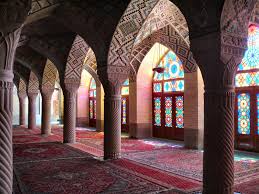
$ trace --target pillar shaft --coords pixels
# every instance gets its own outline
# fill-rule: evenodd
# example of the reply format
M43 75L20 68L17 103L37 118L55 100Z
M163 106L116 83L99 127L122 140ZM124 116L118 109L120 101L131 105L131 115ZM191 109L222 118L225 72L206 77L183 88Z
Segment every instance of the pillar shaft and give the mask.
M30 93L29 95L28 93L29 103L28 119L28 128L31 129L35 129L36 127L36 98L38 94L36 93Z
M0 178L1 176L0 183L0 193L3 194L10 194L12 193L12 189L13 167L13 160L12 139L12 93L13 83L4 81L0 81L0 113L1 111L0 118L0 143L1 147L0 152Z
M25 125L26 121L25 123L25 113L26 115L25 108L25 97L19 97L19 124L21 125Z
M120 157L121 151L121 96L119 95L113 95L109 96L105 95L104 118L105 116L104 125L104 159L116 159Z
M64 121L63 142L66 143L75 143L76 141L76 135L75 131L76 127L76 89L66 90L64 92Z
M206 91L204 96L205 98L205 120L204 143L204 162L203 185L203 193L208 194L228 194L233 193L234 175L234 109L235 93L231 91L215 91L217 92L210 91Z
M49 91L51 92L42 92L42 119L41 134L43 135L47 135L47 136L51 134L51 100L53 92L54 91Z

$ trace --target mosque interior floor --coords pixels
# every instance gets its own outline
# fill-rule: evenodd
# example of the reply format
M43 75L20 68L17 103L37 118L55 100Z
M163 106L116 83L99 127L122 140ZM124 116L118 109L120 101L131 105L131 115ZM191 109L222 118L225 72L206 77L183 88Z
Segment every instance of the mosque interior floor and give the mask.
M15 127L13 131L14 155L14 193L22 194L41 193L65 194L90 193L188 193L201 193L202 185L202 166L203 150L195 150L185 149L182 143L171 141L152 138L153 139L130 139L123 133L121 148L122 154L121 159L113 160L103 161L103 132L96 132L91 129L81 128L77 128L76 133L77 144L62 144L63 134L63 130L62 126L56 126L52 128L52 134L47 137L40 136L40 129L29 130L24 127ZM254 194L259 193L259 154L237 151L235 153L235 192L245 194Z

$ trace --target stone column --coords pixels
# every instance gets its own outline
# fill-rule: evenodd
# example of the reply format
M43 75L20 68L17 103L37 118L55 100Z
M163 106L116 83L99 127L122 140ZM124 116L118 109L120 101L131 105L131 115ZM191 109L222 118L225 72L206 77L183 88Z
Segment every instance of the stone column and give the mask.
M66 143L75 143L76 141L76 131L75 133L76 125L76 94L78 87L69 87L71 88L66 88L64 91L64 121L63 142Z
M27 16L31 6L31 1L27 1L25 0L21 2L20 0L14 0L10 1L5 1L0 3L0 45L0 113L0 156L0 194L12 194L13 174L13 161L12 138L12 110L13 88L13 64L16 50L20 36L21 29L20 28L22 24L25 20Z
M104 155L104 159L115 159L120 158L121 150L121 97L120 93L112 94L107 92L105 93L104 104Z
M43 90L43 88L41 92L42 96L42 118L41 133L43 136L47 136L51 134L51 103L52 95L54 91L52 90Z
M29 104L28 117L28 128L31 129L35 129L36 127L36 100L38 93L28 93Z
M235 97L234 88L229 88L227 89L222 89L214 90L206 89L204 96L205 100L205 119L204 142L203 183L203 193L208 194L228 194L233 193L234 177L234 105Z
M235 100L234 85L235 73L237 66L241 61L241 57L237 56L222 55L223 51L221 49L219 42L222 34L216 32L192 40L192 50L196 60L199 65L203 75L205 88L204 99L204 145L203 168L203 194L233 194L234 180L234 104ZM205 45L202 47L199 45Z
M25 100L26 96L24 95L19 95L19 124L21 125L25 125L25 113L26 115L25 110Z

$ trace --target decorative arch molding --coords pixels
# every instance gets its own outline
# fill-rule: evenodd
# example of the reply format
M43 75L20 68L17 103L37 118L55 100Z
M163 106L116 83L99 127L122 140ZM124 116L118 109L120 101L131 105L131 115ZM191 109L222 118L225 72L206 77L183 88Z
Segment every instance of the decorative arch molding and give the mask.
M174 51L177 56L179 57L182 62L184 66L185 73L191 73L197 71L197 65L194 59L189 47L179 34L178 34L172 26L169 25L157 31L147 38L133 50L132 54L132 58L130 64L133 68L133 72L131 72L131 78L135 77L133 73L137 73L142 61L146 55L155 43L159 43L167 47L173 51Z
M54 92L55 84L57 77L58 71L53 63L49 60L48 59L44 69L43 77L42 82L42 87L41 85L42 90L53 90Z
M168 25L169 25L173 26L175 30L183 39L188 45L190 44L189 39L189 31L188 26L186 20L184 16L177 6L170 1L168 0L160 0L149 15L145 21L135 40L134 47L139 44L146 38L156 31L163 28Z
M89 66L90 67L95 71L97 70L97 65L96 58L94 52L90 47L89 49L86 56L84 63L85 66Z
M108 65L120 67L124 67L128 65L129 60L131 51L133 47L135 39L145 20L151 12L152 10L158 2L158 0L152 0L148 1L142 0L132 0L121 18L113 36L110 46L108 56Z
M225 1L221 15L220 25L221 33L221 59L224 64L228 64L230 60L233 61L233 55L236 58L234 64L235 62L237 66L240 63L247 48L248 26L252 16L253 10L255 11L256 5L256 0L245 1L225 0Z
M26 90L27 92L27 86L24 80L20 78L18 88L17 86L18 91L18 95L21 96L26 96L27 94Z
M83 69L84 63L85 58L90 47L87 44L84 40L84 39L77 35L73 43L67 59L66 69L65 70L64 83L67 84L80 85L81 78L81 74Z
M39 81L36 75L31 70L30 77L28 87L28 93L32 93L36 94L35 93L37 94L39 91Z

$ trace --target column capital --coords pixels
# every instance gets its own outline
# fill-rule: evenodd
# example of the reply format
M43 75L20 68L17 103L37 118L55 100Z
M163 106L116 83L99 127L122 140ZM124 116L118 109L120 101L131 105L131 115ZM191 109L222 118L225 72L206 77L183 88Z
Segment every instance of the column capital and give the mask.
M99 78L103 85L105 93L105 96L110 95L120 95L121 93L121 87L123 83L129 76L129 68L127 67L108 66L105 66L97 69L97 71Z
M31 92L27 94L30 100L31 97L32 98L36 98L38 94L38 92Z

